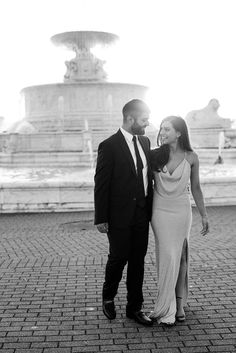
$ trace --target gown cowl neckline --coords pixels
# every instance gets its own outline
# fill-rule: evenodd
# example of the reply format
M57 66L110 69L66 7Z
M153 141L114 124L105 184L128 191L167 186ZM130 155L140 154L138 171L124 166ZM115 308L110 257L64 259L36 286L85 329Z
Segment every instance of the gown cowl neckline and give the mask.
M169 175L172 176L174 173L178 168L178 166L179 168L181 164L185 161L185 156L181 161L171 173L170 172L167 167L166 165L165 168Z

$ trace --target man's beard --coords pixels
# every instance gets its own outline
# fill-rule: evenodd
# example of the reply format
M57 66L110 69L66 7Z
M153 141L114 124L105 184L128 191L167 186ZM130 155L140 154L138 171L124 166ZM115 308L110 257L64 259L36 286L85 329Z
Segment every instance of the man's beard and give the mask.
M136 135L144 135L145 133L145 128L138 126L140 125L134 124L133 124L131 128L133 134Z

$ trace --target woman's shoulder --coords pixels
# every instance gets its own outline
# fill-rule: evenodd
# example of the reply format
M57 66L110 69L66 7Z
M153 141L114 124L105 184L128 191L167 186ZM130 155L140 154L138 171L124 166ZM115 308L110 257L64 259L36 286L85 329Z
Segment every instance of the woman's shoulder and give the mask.
M196 152L194 151L186 151L186 157L187 161L191 164L190 165L196 164L194 163L198 163L198 156Z

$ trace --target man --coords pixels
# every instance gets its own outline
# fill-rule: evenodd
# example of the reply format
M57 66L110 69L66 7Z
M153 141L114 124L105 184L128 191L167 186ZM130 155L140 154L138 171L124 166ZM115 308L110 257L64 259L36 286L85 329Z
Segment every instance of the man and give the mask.
M99 231L108 235L109 245L109 253L105 273L105 281L103 285L103 312L109 320L115 319L116 313L114 301L126 262L127 264L127 297L126 316L144 325L151 325L152 321L141 311L143 300L142 290L144 271L144 260L147 250L149 226L152 204L152 175L149 160L150 140L144 136L146 128L149 124L149 108L142 100L134 99L127 103L123 108L123 124L117 133L105 140L99 145L95 181L95 223Z

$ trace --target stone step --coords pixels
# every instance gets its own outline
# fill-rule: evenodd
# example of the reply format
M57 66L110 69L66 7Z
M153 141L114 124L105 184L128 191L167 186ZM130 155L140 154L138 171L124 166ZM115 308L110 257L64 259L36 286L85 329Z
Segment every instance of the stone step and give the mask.
M204 148L206 149L195 148L194 150L197 154L199 158L200 162L200 164L202 164L207 165L205 164L213 165L216 161L219 155L219 152L217 148L213 149L214 148ZM224 163L228 164L233 163L235 164L236 162L236 148L230 148L228 149L222 149L221 153L221 157L222 157Z
M36 152L38 153L32 152L22 152L18 153L12 152L14 153L0 153L0 167L21 167L48 166L52 167L67 166L75 166L88 167L92 165L96 157L95 153L93 157L89 153L79 152Z

